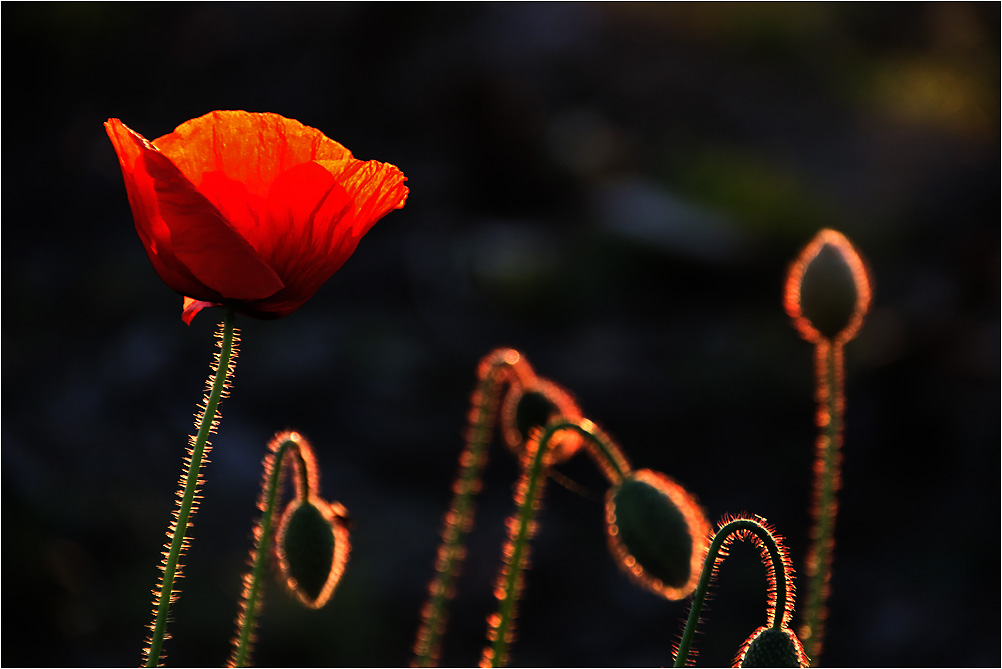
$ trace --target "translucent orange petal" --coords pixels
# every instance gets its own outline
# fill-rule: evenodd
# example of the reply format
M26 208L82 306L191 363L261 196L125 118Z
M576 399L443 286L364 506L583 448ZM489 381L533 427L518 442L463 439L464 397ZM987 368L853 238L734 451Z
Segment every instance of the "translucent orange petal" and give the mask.
M326 160L317 161L337 177L339 182L345 189L353 202L349 223L352 236L360 238L381 218L394 209L403 208L410 190L404 184L406 177L395 165L374 161L358 161L350 158L349 153L349 159L336 161Z
M142 153L137 142L146 142L143 138L129 129L118 119L112 118L104 124L119 160L137 233L156 272L168 287L182 294L204 294L208 290L173 254L170 237L170 231L160 216L153 181L142 167Z
M128 191L130 176L133 181L136 198L130 197L137 228L157 271L171 288L195 298L216 301L222 299L245 300L265 298L283 287L282 282L272 269L266 265L254 249L222 216L169 159L143 138L115 118L107 123L116 151L128 158L128 166L122 161ZM194 286L189 280L179 285L175 277L185 275L178 269L179 265L199 283ZM161 273L161 266L170 271Z
M198 187L206 173L221 172L227 177L245 184L249 192L265 197L271 185L282 173L297 165L316 160L351 160L351 152L339 143L326 137L321 131L277 114L240 111L214 111L178 126L172 133L154 140L153 144L176 165Z

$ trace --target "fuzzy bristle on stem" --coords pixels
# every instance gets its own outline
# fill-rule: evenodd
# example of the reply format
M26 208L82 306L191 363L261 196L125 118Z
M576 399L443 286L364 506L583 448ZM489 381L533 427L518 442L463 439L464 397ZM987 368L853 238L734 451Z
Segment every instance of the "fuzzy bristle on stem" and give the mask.
M455 595L455 585L465 554L465 540L472 528L474 515L474 497L481 489L481 476L486 463L493 429L496 422L501 389L504 384L521 388L531 384L536 378L531 366L519 352L510 348L499 348L482 358L478 366L476 386L471 398L465 447L459 458L459 470L452 489L454 496L442 522L441 543L436 557L435 574L428 588L429 597L421 612L421 620L414 645L412 667L424 667L438 665L441 642L447 620L446 606Z
M253 529L254 544L250 552L249 565L251 570L242 577L243 589L236 621L237 631L232 643L233 647L227 667L245 667L249 661L256 633L257 618L263 603L264 573L267 561L266 557L276 535L275 554L279 568L288 589L301 603L310 608L319 609L329 601L344 572L350 551L350 544L346 509L337 502L327 502L319 496L320 471L314 451L308 441L296 431L284 431L275 435L268 445L268 451L264 459L262 486L257 505L263 514ZM294 496L285 513L284 522L300 505L307 504L318 510L334 537L334 548L326 579L317 592L304 592L290 575L291 570L287 554L281 546L287 525L280 521L276 531L275 512L279 501L286 468L292 468Z
M814 467L811 542L806 561L807 585L800 636L809 654L817 664L822 654L827 601L830 591L834 544L834 530L837 512L837 492L841 486L841 451L844 408L844 377L843 348L859 331L873 298L873 286L865 261L849 240L839 231L824 229L819 232L794 260L788 273L783 300L785 309L800 335L815 346L816 400L818 404L816 422L819 429Z
M689 615L682 637L675 649L675 667L687 666L690 650L710 582L728 554L729 545L736 539L749 539L760 549L762 562L766 565L767 589L767 626L783 628L790 622L794 606L793 567L782 538L763 518L741 515L733 516L729 515L722 518L715 533L707 547L699 582L694 593Z
M167 533L167 541L159 567L161 573L153 593L153 620L149 626L150 632L143 650L143 664L148 667L160 665L164 661L163 641L170 638L166 631L170 607L180 597L180 589L175 588L175 581L183 577L181 559L190 546L191 540L186 534L199 507L201 496L197 493L203 480L201 469L211 448L208 437L218 429L218 404L229 395L230 385L238 352L239 332L233 325L233 312L231 308L224 308L224 318L216 333L216 352L211 366L212 374L209 378L203 398L195 417L196 436L189 437L189 445L184 459L185 469L180 478L176 504Z
M248 664L256 637L257 618L263 598L263 574L265 567L267 550L274 532L274 509L284 476L282 464L289 449L296 446L300 436L294 432L284 432L275 435L268 445L268 451L263 461L262 486L257 505L262 514L253 529L254 544L250 552L249 563L252 569L241 578L243 585L236 622L237 631L233 641L233 649L227 663L228 667L240 667ZM309 483L309 477L299 477L298 484L304 479Z
M630 472L629 465L619 448L589 419L557 416L544 426L533 430L520 460L521 474L514 493L516 509L506 522L508 536L502 551L502 565L496 581L495 596L498 600L498 612L488 617L487 645L482 653L480 667L503 667L508 663L510 647L514 639L517 604L524 588L524 573L529 565L530 540L538 530L536 515L540 509L549 468L553 463L551 447L556 443L560 443L559 436L567 432L582 438L584 447L600 465L603 472L614 483Z

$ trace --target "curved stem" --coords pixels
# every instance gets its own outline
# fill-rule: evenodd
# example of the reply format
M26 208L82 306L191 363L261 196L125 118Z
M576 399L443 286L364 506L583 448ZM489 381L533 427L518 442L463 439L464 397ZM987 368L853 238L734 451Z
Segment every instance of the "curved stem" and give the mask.
M788 582L788 559L780 541L769 528L757 520L746 518L738 518L728 522L721 527L714 536L708 548L699 582L695 591L686 625L676 653L675 667L685 667L689 652L698 624L711 577L727 552L720 550L733 534L739 538L750 533L759 539L768 552L771 564L770 571L774 581L775 602L770 602L769 610L770 626L780 628L785 625L789 617L788 604L789 589Z
M500 602L498 612L489 618L488 640L492 643L484 651L480 666L502 667L507 664L517 603L522 587L524 569L528 559L530 539L536 528L535 515L539 508L546 479L547 457L550 442L557 433L565 430L574 431L585 437L590 451L612 483L617 483L630 472L629 465L618 448L591 420L574 421L557 417L527 443L523 464L523 472L515 496L519 508L508 521L509 539L503 551L506 564L502 569L495 593Z
M211 447L208 441L209 433L215 431L217 425L216 414L219 403L227 394L228 380L232 374L236 355L236 342L238 338L233 324L234 318L232 307L224 307L223 320L217 333L219 350L212 365L214 373L204 398L201 412L196 419L197 435L191 440L186 459L188 468L181 478L183 489L172 521L167 533L170 542L161 565L162 575L154 594L154 620L150 626L151 632L144 650L144 660L147 667L157 666L161 662L163 641L167 638L166 629L170 606L180 596L180 591L174 589L174 580L181 575L180 557L188 547L186 532L198 507L197 490L201 481L200 473L203 459Z
M813 506L814 522L811 533L812 543L809 550L806 566L808 586L800 635L807 653L817 667L822 652L826 603L829 594L834 545L834 528L837 512L837 491L841 485L840 464L840 453L844 400L843 394L842 341L820 341L816 348L816 364L818 411L818 427L822 429L817 444L815 464L815 477Z
M427 667L437 664L447 616L445 608L454 595L455 583L465 552L464 543L473 525L474 497L481 488L481 476L487 461L487 454L497 413L500 390L507 377L503 370L510 369L516 380L529 378L535 375L518 352L511 349L500 349L489 354L482 360L478 372L479 380L472 396L465 450L460 455L460 469L453 485L454 497L443 521L442 538L435 564L436 573L429 587L429 598L422 610L421 621L414 647L413 667Z
M297 468L297 497L304 499L310 495L308 469L301 450L301 446L296 433L284 433L284 439L274 441L269 445L272 452L266 458L259 507L263 513L254 533L256 545L252 553L251 572L244 577L244 589L241 600L241 609L237 619L237 636L233 639L234 647L227 665L231 667L245 667L251 651L253 636L262 599L263 581L267 553L274 533L274 512L277 504L284 472L283 467L287 456L295 457Z
M574 430L586 438L587 450L613 486L617 485L631 472L631 468L625 456L617 445L596 425L588 419L582 419L578 422L567 420L556 424L556 431L562 429Z

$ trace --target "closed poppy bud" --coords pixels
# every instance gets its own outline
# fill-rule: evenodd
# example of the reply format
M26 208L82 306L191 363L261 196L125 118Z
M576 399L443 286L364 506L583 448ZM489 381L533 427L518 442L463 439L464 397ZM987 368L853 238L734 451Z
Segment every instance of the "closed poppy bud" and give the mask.
M345 514L340 504L329 505L319 498L304 501L294 500L288 507L282 519L276 542L276 555L281 573L290 591L303 603L312 608L320 608L328 601L336 586L344 569L350 548L347 527L344 521Z
M735 661L735 667L809 667L809 661L805 654L802 644L794 632L790 628L759 627L746 641L741 648Z
M700 507L687 491L667 476L650 470L638 470L626 476L620 484L610 489L606 499L606 520L610 550L620 565L637 583L671 600L681 599L692 592L698 581L703 557L706 550L709 525Z
M788 276L784 300L787 312L804 338L814 343L820 339L848 341L857 331L868 308L870 299L870 285L863 260L846 237L837 231L827 229L820 231L794 262Z
M569 393L556 384L541 378L535 378L523 386L513 384L505 398L501 419L505 443L517 454L521 455L533 430L545 427L548 422L559 417L571 420L581 419L581 411ZM565 462L578 451L583 443L579 433L564 429L554 434L549 441L551 463Z
M204 307L231 303L239 312L258 318L280 318L300 307L351 256L362 236L385 214L404 205L408 192L402 172L392 164L356 160L347 149L315 129L276 114L235 111L215 111L180 125L175 131L150 142L117 119L110 119L104 124L118 156L137 231L156 272L168 286L185 297L183 317L187 323Z

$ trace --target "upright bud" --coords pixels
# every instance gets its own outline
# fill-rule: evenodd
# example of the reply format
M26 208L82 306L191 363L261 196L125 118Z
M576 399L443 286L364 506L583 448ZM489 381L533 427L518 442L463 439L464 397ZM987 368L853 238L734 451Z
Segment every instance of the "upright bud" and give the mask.
M799 255L790 268L784 295L784 305L795 326L804 338L813 343L823 340L845 342L852 339L858 329L869 306L871 294L870 283L863 259L845 236L835 230L822 229Z

